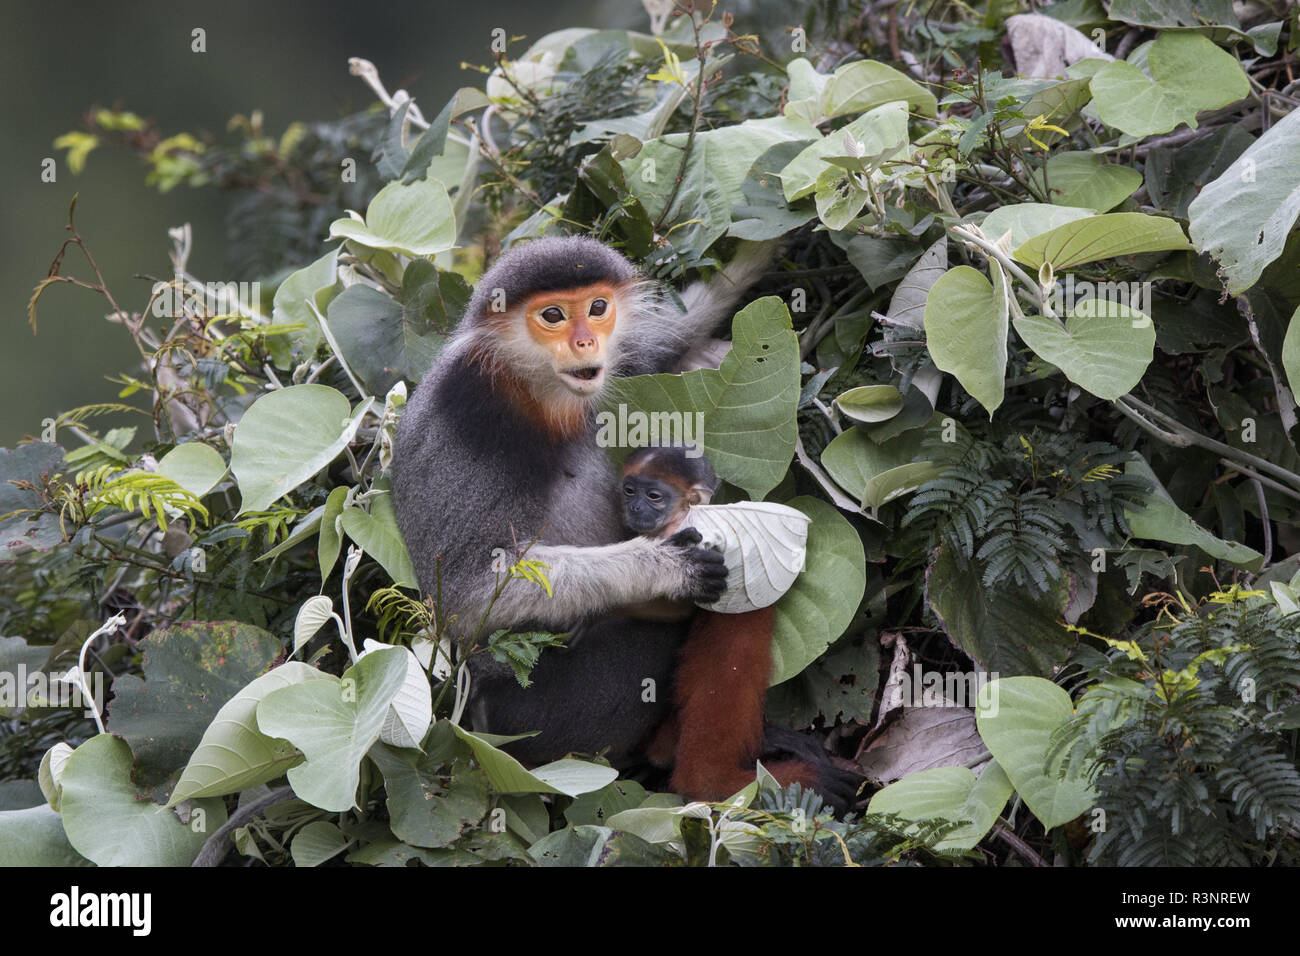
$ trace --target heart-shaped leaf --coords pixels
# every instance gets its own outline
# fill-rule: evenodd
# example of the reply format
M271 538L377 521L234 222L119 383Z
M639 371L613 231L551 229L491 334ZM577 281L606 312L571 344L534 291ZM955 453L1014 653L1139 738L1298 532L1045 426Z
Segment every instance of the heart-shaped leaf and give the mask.
M361 760L379 737L391 704L407 677L404 648L394 647L370 653L344 672L343 678L313 680L272 691L256 706L257 728L265 735L287 739L305 755L307 761L287 771L289 782L300 799L327 811L341 812L355 807Z
M982 688L977 709L977 724L981 737L1031 811L1047 829L1065 824L1089 809L1096 801L1096 793L1083 777L1068 773L1063 779L1057 776L1065 755L1060 754L1049 764L1047 759L1054 732L1072 718L1074 711L1070 696L1053 682L1040 677L1020 676L991 681Z
M1037 315L1018 317L1013 321L1017 333L1040 358L1058 367L1071 381L1100 398L1113 401L1131 390L1141 379L1153 356L1155 340L1154 326L1148 317L1124 305L1093 297L1084 301L1067 317L1064 324Z
M936 850L970 850L987 834L1013 792L1012 783L996 761L990 761L978 777L967 767L939 767L914 773L886 787L874 795L869 803L868 812L874 814L894 813L906 819L919 821L935 819L954 822L967 821L935 844Z
M303 384L273 391L261 397L250 406L236 428L232 448L231 467L238 481L242 498L240 514L264 509L334 460L352 439L372 401L367 397L352 414L347 397L333 388L315 384Z
M405 185L393 181L379 191L370 202L363 222L350 218L336 220L330 225L329 239L342 237L371 248L384 249L414 257L435 255L452 248L456 238L456 222L451 201L444 186L435 180L424 179Z
M1161 34L1145 53L1149 76L1132 61L1113 61L1100 68L1091 79L1091 88L1098 114L1103 122L1135 137L1167 132L1183 122L1195 129L1197 111L1214 109L1244 98L1249 94L1249 81L1236 58L1205 37L1185 31L1172 31Z
M68 759L62 778L61 814L68 840L79 853L99 866L189 866L208 837L226 822L226 810L220 798L194 801L186 824L176 810L141 798L131 781L132 753L126 742L111 734L100 734L83 743Z
M334 680L331 676L300 662L289 661L255 679L222 706L204 733L174 789L168 805L172 806L186 799L218 796L242 791L279 777L302 760L302 755L286 740L269 737L260 731L256 722L256 708L261 700L276 690L313 680Z
M1003 401L1006 365L1009 305L1007 283L998 262L989 262L993 282L971 267L959 266L942 275L930 290L924 314L926 346L936 367L954 375L965 389L985 407L990 416Z
M1109 213L1072 221L1035 236L1014 249L1013 257L1037 270L1046 261L1059 273L1073 266L1114 257L1157 251L1185 250L1192 248L1175 220L1137 213Z

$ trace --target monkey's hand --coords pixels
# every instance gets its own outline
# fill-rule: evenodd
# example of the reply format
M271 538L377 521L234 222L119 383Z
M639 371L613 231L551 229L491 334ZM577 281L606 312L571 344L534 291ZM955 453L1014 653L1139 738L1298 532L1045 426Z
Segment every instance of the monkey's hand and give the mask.
M672 596L705 604L715 603L722 595L726 586L728 573L723 556L717 551L699 546L702 539L700 533L693 528L686 528L679 531L664 541L662 547L675 551L674 558L682 572L681 590Z

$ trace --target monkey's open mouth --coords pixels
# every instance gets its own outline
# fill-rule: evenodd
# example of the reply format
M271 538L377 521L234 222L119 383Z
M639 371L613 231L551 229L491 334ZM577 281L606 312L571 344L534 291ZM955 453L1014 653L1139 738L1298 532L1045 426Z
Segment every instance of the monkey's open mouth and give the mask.
M589 366L565 370L562 374L571 381L572 385L583 391L593 386L598 386L603 375L604 370L603 366Z

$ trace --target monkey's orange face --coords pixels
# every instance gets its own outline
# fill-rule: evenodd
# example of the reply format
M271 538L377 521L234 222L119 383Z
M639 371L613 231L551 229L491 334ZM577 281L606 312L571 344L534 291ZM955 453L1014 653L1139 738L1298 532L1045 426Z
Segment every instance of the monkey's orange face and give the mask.
M616 288L606 283L595 283L584 287L532 295L524 305L528 331L534 343L549 355L557 376L564 385L577 395L590 396L599 391L605 380L609 338L616 325Z

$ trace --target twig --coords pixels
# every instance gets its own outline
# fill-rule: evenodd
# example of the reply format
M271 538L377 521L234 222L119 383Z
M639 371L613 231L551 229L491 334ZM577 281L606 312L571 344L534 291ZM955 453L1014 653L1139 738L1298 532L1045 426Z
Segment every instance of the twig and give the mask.
M239 809L229 817L226 823L215 831L205 842L191 865L193 867L215 867L223 861L232 847L229 837L232 832L248 823L274 805L295 798L294 792L290 786L282 786Z
M1060 321L1037 282L1026 274L1022 268L992 242L972 232L968 227L954 226L951 231L964 241L976 246L988 256L997 260L1002 267L1022 283L1035 297L1044 317Z
M1243 295L1236 298L1238 310L1246 320L1252 342L1266 364L1273 382L1278 411L1287 440L1295 447L1290 435L1297 423L1295 407L1295 399L1269 354L1262 346L1259 331L1248 300Z
M1255 491L1264 535L1263 558L1261 568L1268 565L1271 559L1272 541L1271 523L1262 485L1258 478L1251 478L1250 481Z
M1220 462L1244 476L1258 482L1264 486L1300 501L1300 493L1265 476L1260 475L1256 471L1241 464L1221 457Z
M994 823L994 831L997 836L1010 846L1012 850L1030 865L1036 867L1051 867L1048 863L1021 839L1014 832L1002 819L998 818Z
M795 453L796 459L814 478L837 506L845 510L861 514L865 513L858 502L853 501L821 468L811 457L807 452L800 437L796 441Z
M693 28L698 66L695 82L695 91L692 122L675 180L661 213L652 229L656 234L660 233L683 184L688 161L702 116L702 97L705 80L705 60L706 52L700 41L700 23L692 11L690 15Z
M1300 476L1249 453L1215 440L1196 432L1177 420L1148 405L1130 393L1115 402L1118 407L1125 402L1160 423L1169 432L1161 432L1148 427L1147 430L1173 444L1185 447L1189 444L1198 446L1236 462L1244 462L1257 470L1273 476L1295 489L1300 490ZM1143 422L1140 416L1129 415L1145 427L1149 426L1151 422Z

